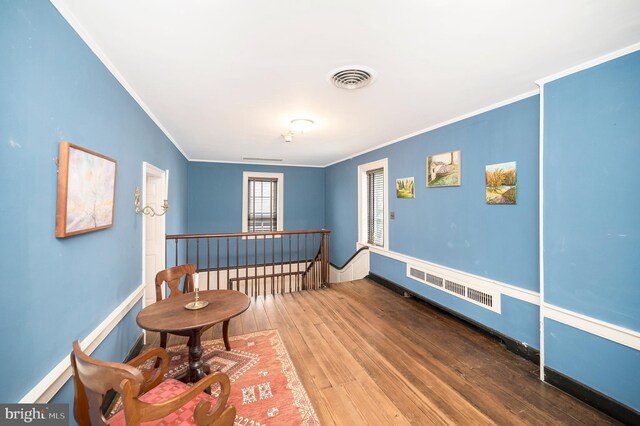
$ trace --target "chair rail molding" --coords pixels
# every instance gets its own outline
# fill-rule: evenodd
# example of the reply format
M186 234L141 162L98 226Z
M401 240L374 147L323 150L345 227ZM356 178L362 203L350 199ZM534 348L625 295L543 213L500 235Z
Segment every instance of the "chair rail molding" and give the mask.
M410 264L450 276L457 276L462 278L466 281L471 282L485 288L492 290L497 290L503 294L532 304L539 305L540 301L539 293L534 291L525 289L498 281L476 275L430 262L410 256L373 246L369 246L369 251L407 264ZM363 243L356 243L356 249L362 247Z
M80 343L81 347L87 354L91 354L104 340L119 323L126 314L142 299L144 292L144 284L141 284L113 311L85 338ZM67 355L37 384L18 402L21 403L46 403L57 393L72 375L69 356ZM72 352L70 348L68 352Z
M632 330L556 306L544 302L541 318L541 325L543 325L543 319L547 318L597 336L640 351L640 331ZM399 253L373 246L369 246L369 251L407 264L423 268L454 277L458 276L477 285L482 286L490 290L496 290L507 296L540 306L540 293L524 289L508 284L429 262ZM356 242L357 249L365 245Z

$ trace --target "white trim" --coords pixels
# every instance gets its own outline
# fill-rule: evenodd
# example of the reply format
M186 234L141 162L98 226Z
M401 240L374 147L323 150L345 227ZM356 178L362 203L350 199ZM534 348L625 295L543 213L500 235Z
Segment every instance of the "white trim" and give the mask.
M166 187L168 189L168 176L167 174L168 170L163 170L147 162L143 162L142 173L142 184L141 207L147 206L146 189L146 181L148 176L160 178L164 181L162 188L164 199L168 201L168 193L164 193ZM146 253L146 228L149 217L141 213L142 219L142 282L146 284L146 261L145 257ZM164 228L165 232L162 232L162 236L166 234L166 214L160 217L163 222L162 228ZM166 255L164 252L166 249L166 244L163 244L163 250L162 259L166 259ZM143 307L145 307L146 293L143 299ZM144 332L144 343L146 343L146 329Z
M242 194L242 232L248 232L248 224L247 220L248 214L248 182L249 178L262 178L277 179L277 227L277 231L283 231L284 215L284 173L271 173L261 172L243 171Z
M264 166L268 166L297 167L320 168L324 168L327 166L319 165L314 165L294 164L275 162L256 162L234 161L215 160L197 159L191 159L190 162L214 163L231 164L235 164Z
M640 50L640 42L639 42L607 54L582 63L546 77L544 77L535 81L540 86L550 82L584 70L618 58L637 51Z
M544 254L544 85L540 85L539 126L539 278L540 298L539 321L540 344L539 361L539 372L540 380L544 381L545 375L544 369L545 367L545 350L544 319L545 315L544 288L545 281Z
M640 332L629 329L584 315L557 306L546 304L545 306L546 318L553 320L603 338L640 351Z
M340 270L330 264L330 283L334 283L357 280L364 278L367 276L370 270L369 263L369 250L363 250L358 253Z
M366 175L367 171L382 168L384 176L383 193L384 204L383 215L383 249L388 251L389 243L389 223L388 212L389 206L388 191L389 171L387 157L379 160L359 165L357 177L358 191L357 206L358 204L358 242L365 246L380 248L377 246L371 245L367 243L366 216L366 209L367 201L365 197Z
M53 5L104 65L138 104L185 158L189 161L189 158L185 152L142 99L134 90L117 68L84 27L62 0L50 0Z
M144 295L144 284L142 284L132 293L85 338L80 343L81 347L87 354L91 354L103 341L122 319ZM30 391L18 402L21 403L46 403L56 394L72 375L69 356L67 355ZM66 342L67 348L70 353L71 350L71 342Z
M454 118L414 132L375 146L330 163L323 167L328 167L341 162L352 159L359 156L376 150L405 140L421 134L429 132L434 130L477 115L511 104L536 95L539 93L539 89L535 89L505 100L496 103L473 111Z
M369 251L396 260L434 271L442 275L451 276L454 280L457 278L461 280L492 291L498 291L505 295L539 306L540 298L537 292L521 288L495 280L479 276L462 271L426 261L399 253L377 247L369 246ZM357 249L364 245L357 242Z

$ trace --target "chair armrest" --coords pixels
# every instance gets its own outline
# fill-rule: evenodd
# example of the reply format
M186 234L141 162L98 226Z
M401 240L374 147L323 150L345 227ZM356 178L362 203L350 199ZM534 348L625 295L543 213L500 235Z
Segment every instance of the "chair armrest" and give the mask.
M221 388L219 397L214 407L210 409L211 405L209 401L201 401L196 407L194 411L194 417L198 425L226 425L222 421L231 418L232 420L235 416L235 407L226 407L230 391L230 382L228 376L221 372L216 372L208 375L196 383L188 390L172 398L161 403L147 403L131 398L130 400L135 406L141 417L139 417L141 422L156 420L162 418L175 411L197 397L207 388L213 384L219 383ZM128 380L124 380L121 384L121 389L126 405L130 395L132 398L131 384ZM233 421L229 424L233 425Z
M154 370L143 372L144 382L142 392L146 392L159 384L163 379L168 369L169 363L168 355L165 349L161 348L153 348L128 362L127 364L136 368L143 364L150 359L155 358L160 358L160 367Z

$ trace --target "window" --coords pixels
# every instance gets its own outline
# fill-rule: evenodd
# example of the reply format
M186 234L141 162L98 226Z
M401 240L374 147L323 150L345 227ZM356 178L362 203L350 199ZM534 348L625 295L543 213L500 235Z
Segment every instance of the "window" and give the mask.
M384 224L383 220L384 216L384 169L380 168L366 172L367 178L367 243L379 246L384 246Z
M386 181L387 169L387 159L383 159L378 161L358 166L358 203L359 231L359 243L381 247L387 250L388 246L388 221L387 216L388 194Z
M283 174L279 173L271 173L243 172L243 197L242 220L242 232L273 232L283 230Z

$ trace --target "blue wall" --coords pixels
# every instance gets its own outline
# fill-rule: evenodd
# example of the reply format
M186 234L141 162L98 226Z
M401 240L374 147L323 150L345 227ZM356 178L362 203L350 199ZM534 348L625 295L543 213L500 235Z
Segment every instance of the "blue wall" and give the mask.
M325 223L324 210L325 186L324 182L325 170L321 168L299 167L287 167L220 163L190 162L188 168L189 181L188 194L188 233L242 232L242 188L244 171L257 172L284 173L284 230L322 229Z
M640 273L640 199L638 195L640 144L640 51L552 82L545 85L544 218L545 302L636 331L640 331L640 286L638 280ZM565 332L559 339L556 326L546 331L547 365L561 372L578 378L586 384L628 404L636 409L640 409L639 353L606 340L595 342L595 337L580 337L581 344L572 345L568 343L578 339L563 338L569 334L581 334L575 331ZM579 375L575 370L575 358L586 358L579 368L588 370ZM634 378L635 382L629 386L629 378Z
M5 344L0 370L0 402L17 402L70 352L72 340L85 338L129 295L142 283L141 270L141 218L133 213L134 188L141 183L143 160L171 171L170 195L171 207L167 216L167 232L186 232L186 205L187 161L103 65L48 1L2 1L0 5L0 57L3 61L0 76L0 215L0 268L5 274L0 307L0 338ZM60 140L69 141L118 160L114 226L108 229L64 239L54 237L57 187L57 167L55 161ZM122 359L139 333L126 321L100 347L112 359ZM135 317L139 305L130 313Z
M539 97L534 96L426 133L331 166L327 170L326 186L327 196L326 211L327 227L335 232L332 238L332 262L340 265L354 252L357 238L357 165L388 157L389 210L395 212L395 220L389 220L389 250L536 291L538 287L538 182ZM518 186L518 205L494 206L485 204L485 165L517 160ZM461 149L461 187L426 188L426 156ZM395 197L395 179L414 176L416 195L415 199L399 199Z
M333 264L342 265L354 252L357 239L357 166L388 157L389 211L395 212L395 220L389 220L389 250L399 253L503 282L538 292L538 160L539 138L539 96L534 96L373 151L329 167L326 173L326 227L332 230L331 256ZM533 347L539 348L538 306L503 296L503 314L497 314L407 278L404 263L372 254L370 270L375 273ZM487 205L485 201L485 165L517 161L518 205ZM461 187L426 188L426 157L431 155L461 149ZM395 179L414 176L416 194L415 199L399 199L395 197Z
M324 183L325 170L321 168L299 167L285 167L241 164L189 162L188 209L188 225L189 233L242 232L242 191L244 171L278 173L284 173L284 230L311 230L324 228L324 202L325 198ZM252 240L230 239L229 265L254 264L254 252L259 264L277 262L284 257L285 262L289 257L289 240L291 240L291 255L294 260L298 257L297 247L299 242L301 249L300 257L304 257L305 238L296 236L289 236L282 239ZM215 242L210 246L211 268L216 268L220 260L220 266L226 266L227 253L225 241L221 242L219 259ZM308 259L314 255L320 242L319 235L314 240L311 236L306 240ZM206 242L202 239L198 266L204 269L207 265ZM195 241L191 241L189 247L189 262L196 263L196 248ZM186 256L182 242L179 249L181 256ZM239 259L236 260L236 241L238 245ZM244 247L248 241L248 252Z

